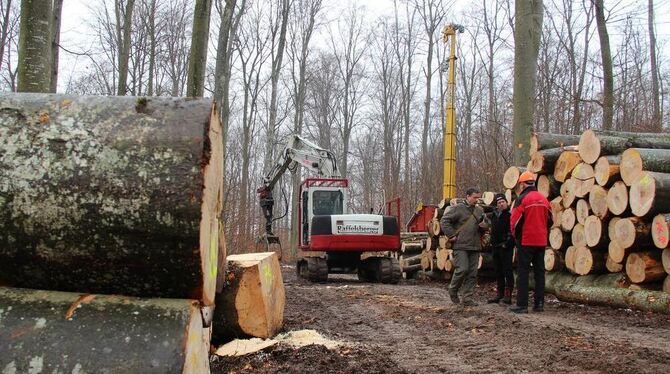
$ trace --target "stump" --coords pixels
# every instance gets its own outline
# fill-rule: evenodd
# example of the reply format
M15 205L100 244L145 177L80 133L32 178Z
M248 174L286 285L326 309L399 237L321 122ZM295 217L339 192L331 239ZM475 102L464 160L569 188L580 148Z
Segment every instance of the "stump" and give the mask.
M657 250L640 252L631 253L628 257L626 263L626 273L632 283L642 283L651 282L664 279L667 275L662 263L661 262L661 252Z
M662 249L668 247L670 235L669 225L670 221L670 213L656 215L652 221L651 228L651 233L653 242L656 247Z
M274 252L266 252L228 256L227 284L222 293L217 296L213 328L213 341L220 342L226 339L237 337L250 337L268 338L273 336L282 328L284 315L285 294L281 271L277 257Z
M178 299L143 299L121 296L99 295L0 287L0 303L2 331L0 335L0 361L6 372L40 372L30 367L34 358L39 358L39 366L49 372L86 372L91 373L114 372L137 373L162 372L209 373L209 328L204 328L200 305L197 301Z
M629 195L627 187L623 181L616 181L607 192L607 207L610 212L615 215L621 215L628 211L629 205Z
M670 174L650 172L642 172L635 178L630 187L629 200L630 207L633 214L639 217L670 211Z
M220 252L219 221L221 211L223 178L223 155L222 130L216 109L209 99L79 96L48 94L0 94L0 143L5 144L0 162L0 211L7 213L0 216L0 283L18 287L92 293L156 297L197 299L211 306L214 301Z
M609 186L613 183L621 179L620 176L620 167L619 165L621 160L621 156L601 156L597 161L594 167L594 176L597 183L601 186L605 187Z

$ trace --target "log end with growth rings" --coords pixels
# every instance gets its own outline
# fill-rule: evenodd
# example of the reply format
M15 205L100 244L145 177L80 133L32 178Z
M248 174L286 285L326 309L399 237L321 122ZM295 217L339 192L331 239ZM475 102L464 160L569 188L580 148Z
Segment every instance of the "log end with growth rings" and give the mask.
M592 130L587 130L582 133L580 139L578 148L579 150L579 154L583 161L589 164L595 163L600 155L601 149L600 142L596 133Z
M660 214L655 216L652 222L652 237L654 244L657 248L663 249L668 247L669 242L670 238L670 230L668 224L670 220L670 214Z
M643 162L640 153L637 149L633 148L629 148L624 151L621 156L620 170L620 174L622 179L626 185L630 186L643 170Z

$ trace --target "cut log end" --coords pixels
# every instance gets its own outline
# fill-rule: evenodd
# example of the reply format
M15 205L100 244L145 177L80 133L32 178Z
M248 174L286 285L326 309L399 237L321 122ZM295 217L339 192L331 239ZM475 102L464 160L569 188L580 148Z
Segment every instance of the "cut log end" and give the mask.
M585 234L586 245L592 248L596 248L606 243L607 238L606 233L603 227L603 222L596 215L592 215L587 217L586 222L584 226Z
M600 156L601 150L601 145L597 135L593 130L586 130L581 135L578 148L580 157L587 163L591 164L595 163Z
M627 186L621 181L616 181L612 186L607 193L607 207L610 212L615 215L620 215L624 213L627 209L629 204L629 195Z
M575 252L574 267L575 274L584 275L602 272L605 268L605 261L603 253L593 251L587 247L578 247Z
M505 172L503 176L503 184L505 188L509 189L513 189L516 185L519 177L522 172L526 170L526 167L510 166Z
M560 182L564 182L571 173L576 165L582 162L582 160L578 152L574 151L566 151L562 152L557 161L554 168L554 179Z
M623 263L626 253L626 249L619 245L616 240L611 240L608 244L608 259L613 262L618 263Z
M561 227L564 231L568 232L572 230L575 225L576 221L576 217L575 214L574 209L570 208L567 208L561 212Z
M623 181L626 185L630 186L643 170L643 162L640 153L637 149L633 148L629 148L622 153L621 157L620 170L620 174Z
M562 203L565 208L570 208L576 200L577 180L570 178L561 185L560 190L560 194L562 198Z
M586 220L587 218L590 214L590 207L589 202L583 199L579 199L577 202L575 210L576 212L576 216L577 222L581 223L582 224L586 224Z
M662 255L662 264L666 272L666 273L670 274L670 248L667 248L663 250Z
M664 279L667 275L667 274L660 260L660 251L655 250L653 251L631 253L628 257L626 263L626 273L632 283L645 283Z
M565 267L565 261L561 253L555 250L551 249L546 249L545 252L544 262L545 264L545 270L550 271L562 271Z
M556 250L560 250L568 246L569 242L569 236L565 233L558 227L555 227L550 230L549 238L549 242L551 247Z
M577 247L582 247L587 245L587 241L585 231L584 225L580 223L576 223L572 229L571 235L572 245L576 246Z
M594 215L601 219L605 219L608 215L609 211L607 204L607 196L608 190L599 185L596 185L591 188L589 195L589 205Z
M664 249L668 247L670 236L670 231L668 223L670 222L670 214L660 214L655 216L652 222L652 237L654 244L657 248Z
M615 177L620 173L620 167L618 162L620 162L620 156L601 156L597 161L594 167L594 171L595 179L598 184L603 187L607 186L617 179L619 179ZM618 163L612 163L616 161Z

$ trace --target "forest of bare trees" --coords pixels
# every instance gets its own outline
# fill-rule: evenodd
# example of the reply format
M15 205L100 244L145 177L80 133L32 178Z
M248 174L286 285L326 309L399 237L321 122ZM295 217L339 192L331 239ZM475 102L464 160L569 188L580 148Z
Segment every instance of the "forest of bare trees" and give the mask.
M458 41L456 110L457 114L457 180L459 192L474 184L484 190L499 190L503 171L513 163L513 85L515 38L515 19L514 1L398 0L376 1L366 8L360 1L282 0L87 0L76 37L60 38L59 25L58 9L70 1L0 0L0 90L27 91L22 74L44 74L37 90L87 95L212 96L219 104L225 129L225 222L230 253L246 250L263 228L255 191L287 134L296 132L335 152L343 175L351 180L350 204L355 212L379 211L386 200L400 195L404 221L419 203L436 203L442 196L442 139L448 50L442 40L442 29L451 22L466 26ZM574 134L593 127L629 131L667 131L666 88L670 81L665 44L668 35L658 31L665 22L654 17L667 2L545 0L537 64L534 128L539 131ZM37 71L19 63L20 30L31 25L27 6L49 11L39 52L43 57ZM275 230L288 240L292 202L297 200L296 186L305 172L298 171L293 177L286 175L275 192L277 220Z

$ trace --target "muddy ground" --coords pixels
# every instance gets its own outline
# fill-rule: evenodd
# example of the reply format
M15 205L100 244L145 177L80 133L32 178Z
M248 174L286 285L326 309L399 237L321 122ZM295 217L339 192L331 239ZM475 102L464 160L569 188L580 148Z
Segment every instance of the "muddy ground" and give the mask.
M517 315L507 312L507 306L486 304L486 299L493 294L494 284L484 279L478 285L476 295L479 306L463 308L453 305L448 299L445 282L404 280L398 285L360 283L353 275L331 275L327 284L313 284L296 277L292 268L286 268L284 272L286 291L285 330L314 329L329 338L349 343L341 348L329 350L322 346L311 345L298 349L282 346L239 358L212 357L212 373L458 373L541 372L608 373L666 373L670 371L670 316L619 309L563 303L548 295L544 313Z

